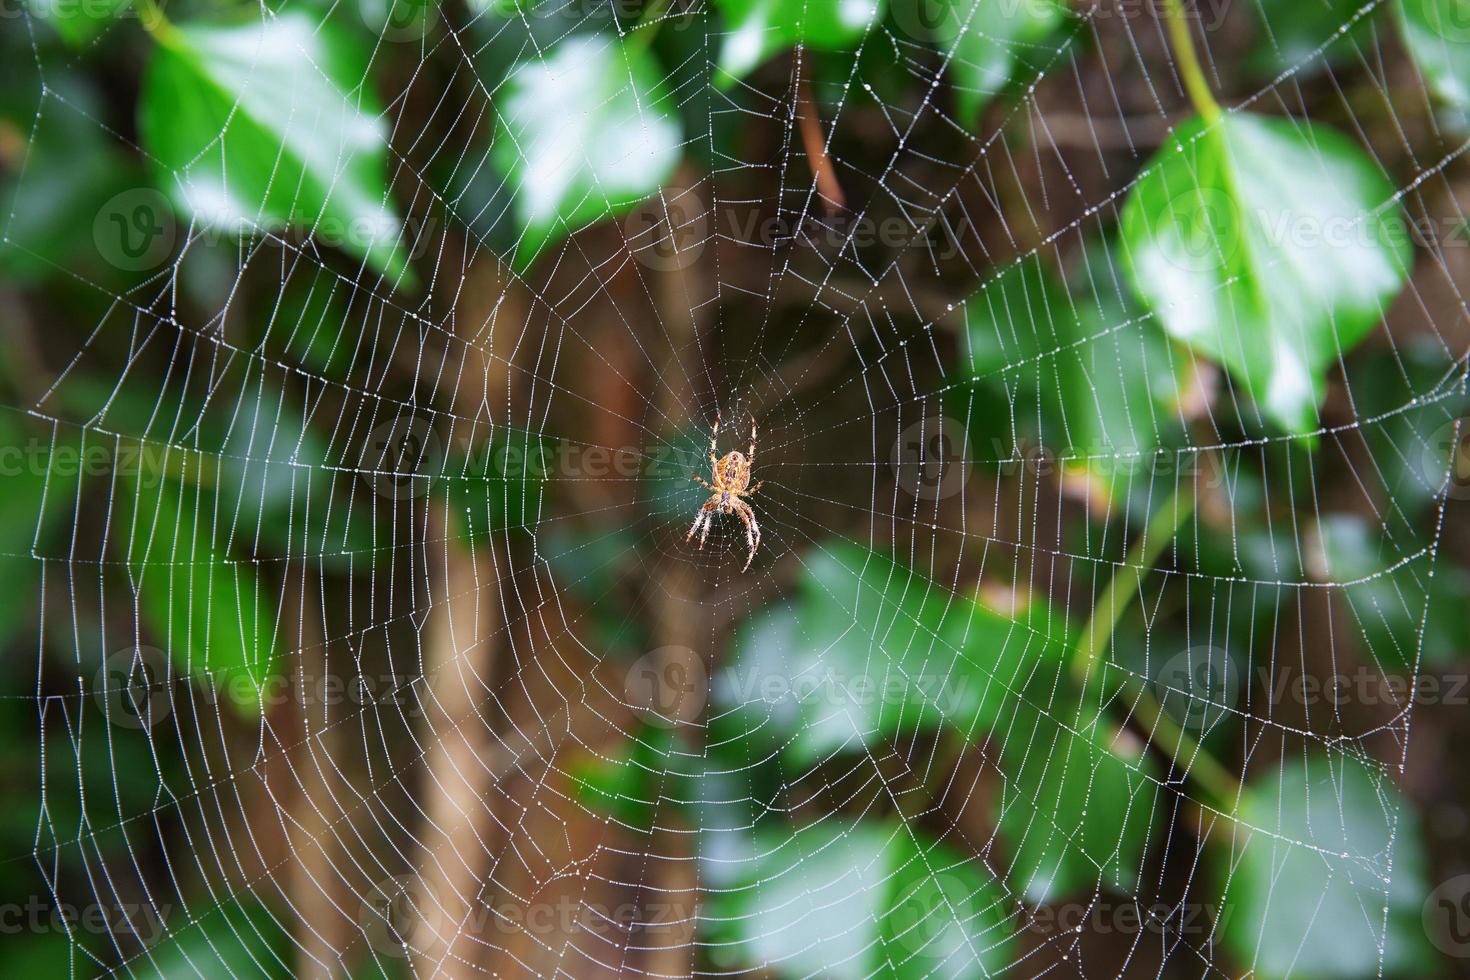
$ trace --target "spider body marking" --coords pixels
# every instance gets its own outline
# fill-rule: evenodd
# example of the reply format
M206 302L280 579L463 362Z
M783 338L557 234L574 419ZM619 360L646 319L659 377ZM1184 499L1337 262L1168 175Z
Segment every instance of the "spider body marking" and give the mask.
M709 454L712 482L692 473L690 477L711 491L711 497L702 505L686 537L686 542L699 533L699 548L703 548L715 514L734 514L744 523L749 553L742 572L749 568L760 543L761 532L752 507L744 498L757 493L765 481L758 482L752 487L750 481L756 446L756 425L752 419L749 447L746 453L734 450L721 457L716 454L716 445L721 419L717 412L710 445Z

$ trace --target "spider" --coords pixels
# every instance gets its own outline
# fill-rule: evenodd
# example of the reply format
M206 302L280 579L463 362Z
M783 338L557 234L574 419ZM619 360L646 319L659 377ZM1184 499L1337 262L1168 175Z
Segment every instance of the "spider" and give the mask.
M748 454L733 450L722 457L716 457L716 443L721 420L717 412L711 440L709 454L713 484L693 472L690 477L712 491L712 496L702 506L686 538L686 542L700 532L699 547L703 548L715 513L736 514L744 524L749 552L743 571L748 570L760 543L761 533L752 508L743 498L759 492L764 480L748 488L756 446L756 424L752 421Z

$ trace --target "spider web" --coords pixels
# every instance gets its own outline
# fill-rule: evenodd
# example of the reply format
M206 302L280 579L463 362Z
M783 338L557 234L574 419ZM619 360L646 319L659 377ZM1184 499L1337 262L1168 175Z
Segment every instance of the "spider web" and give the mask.
M1458 343L1431 311L1464 308L1452 256L1431 241L1395 309L1369 342L1402 393L1386 398L1343 357L1321 428L1290 437L1257 425L1228 379L1144 336L1159 325L1129 296L1114 226L1148 161L1189 111L1158 19L1123 6L1073 4L1059 43L1025 43L1020 82L969 126L953 109L961 56L880 19L848 56L797 48L730 84L716 64L727 30L707 4L677 5L635 25L605 6L548 5L429 10L423 31L381 31L370 70L389 126L389 172L423 288L397 288L363 264L263 221L240 240L179 220L175 248L128 284L61 269L89 303L77 329L46 331L44 368L8 413L51 448L97 449L111 466L49 478L26 559L40 570L34 688L41 800L31 855L54 902L132 909L146 930L68 928L78 975L791 974L869 975L1222 974L1255 966L1222 949L1219 892L1247 862L1321 860L1359 886L1353 906L1276 910L1288 932L1351 916L1386 969L1412 699L1387 697L1376 711L1271 697L1314 670L1363 665L1374 678L1421 675L1449 476L1401 425L1425 414L1453 426L1465 385ZM526 157L502 116L511 61L546 65L558 43L615 46L622 35L655 46L670 77L657 111L683 120L682 166L654 198L554 243L527 272L512 271L517 187L494 169L496 154ZM1411 217L1464 219L1445 173L1470 144L1437 129L1422 159L1425 94L1399 85L1370 2L1225 107L1352 127L1371 111L1398 143L1363 142ZM718 455L745 446L753 422L761 546L748 573L743 527L719 515L704 549L686 541L718 416ZM1123 426L1089 442L1094 423L1043 394L1077 363L1099 405L1119 389L1104 375L1131 350L1177 398L1172 418L1143 390ZM1200 756L1153 739L1138 690L1239 773L1276 773L1272 807L1234 810L1206 791ZM68 88L26 19L37 97L29 148L58 120L97 129L127 154L147 156L129 132ZM1085 692L1037 667L1106 601L1128 604ZM1129 869L1081 839L1070 806L1122 807L1147 829L1146 860ZM1086 855L1096 880L1065 895L1017 875L1027 849ZM1106 315L1066 342L1035 269L1048 268ZM1349 569L1323 556L1349 513L1386 543L1369 564ZM1129 547L1170 501L1188 501L1178 544L1146 563ZM937 735L932 713L981 686L992 720ZM1093 797L1102 758L1068 748L1085 741L1126 766L1128 798ZM589 794L587 774L632 752L635 781ZM1007 627L983 642L939 625L972 608ZM965 371L977 324L993 324L994 366ZM168 481L212 488L149 505L147 492ZM1376 627L1395 610L1412 621L1407 648ZM1429 510L1416 514L1393 474L1408 468ZM859 679L901 693L871 715ZM1208 71L1230 33L1196 32ZM198 660L233 643L248 650L242 665ZM904 927L864 944L898 902ZM1310 836L1280 822L1293 807L1311 811ZM187 524L230 556L211 567ZM17 203L48 173L22 164ZM201 614L176 605L191 591L215 598ZM1140 927L1116 927L1121 906L1144 910ZM1373 814L1367 833L1342 815Z

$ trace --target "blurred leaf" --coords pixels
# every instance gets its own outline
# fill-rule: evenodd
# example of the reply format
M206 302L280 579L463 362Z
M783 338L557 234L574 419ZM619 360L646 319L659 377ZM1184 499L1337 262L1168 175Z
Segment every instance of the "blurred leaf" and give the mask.
M633 730L612 757L587 756L569 767L569 776L575 788L577 797L589 809L628 827L646 833L652 833L661 808L667 810L671 804L661 801L672 794L670 785L679 779L671 755L678 751L673 728L642 723Z
M297 226L359 258L394 283L411 281L400 225L387 186L387 123L367 84L371 49L333 22L317 23L301 13L285 13L261 22L177 25L164 31L145 74L139 109L139 127L145 145L160 167L157 180L182 212L204 226L248 238Z
M1434 962L1420 917L1426 892L1425 860L1415 814L1388 779L1369 773L1362 763L1341 754L1330 758L1312 753L1252 779L1240 803L1229 863L1218 870L1225 880L1216 933L1239 969L1263 980L1289 976L1328 978L1431 975ZM1380 949L1385 950L1380 974Z
M896 0L894 17L901 30L911 22L924 24L923 31L947 57L959 119L974 128L984 107L1014 81L1028 83L1037 80L1054 63L1066 44L1064 29L1071 19L1068 7L1059 0L938 0Z
M49 276L63 276L83 259L89 271L106 267L99 264L98 225L109 202L124 191L135 188L141 175L95 118L102 112L99 94L78 74L63 74L54 82L58 94L44 101L38 113L36 104L9 105L0 120L0 144L12 141L21 149L13 163L15 173L7 173L0 186L1 258L8 279L30 284Z
M1211 129L1197 118L1179 128L1132 190L1122 213L1122 231L1134 287L1172 336L1228 368L1266 414L1290 433L1306 433L1318 426L1317 409L1325 394L1325 372L1375 327L1403 284L1413 256L1392 185L1356 145L1327 127L1242 113L1223 116Z
M589 644L611 651L648 648L647 626L640 617L629 615L625 602L633 597L625 589L637 576L640 542L637 534L625 525L610 529L585 530L568 527L565 522L555 522L536 534L537 552L548 564L557 586L576 598L586 611Z
M339 380L346 378L356 358L366 359L371 348L370 340L352 318L352 306L363 293L325 267L312 266L299 268L283 284L279 295L263 318L265 322L261 332L268 350L290 364L297 364L328 379ZM366 315L359 310L356 317L360 320Z
M729 856L729 884L708 894L709 911L700 918L708 925L711 954L719 967L754 966L785 976L820 976L841 980L855 978L1003 976L1014 963L1010 904L996 877L977 859L964 857L911 825L846 823L830 818L803 830L764 830L748 837Z
M882 0L807 0L797 3L786 0L715 0L715 5L722 16L725 30L715 68L714 84L720 88L729 88L770 57L799 44L810 50L842 50L857 45L882 14Z
M166 980L218 976L248 976L268 978L290 978L293 960L291 939L282 920L250 897L241 902L232 900L205 910L193 922L168 924L177 930L130 965L138 975Z
M490 154L497 171L516 189L515 212L522 232L514 261L523 270L550 244L590 223L627 210L657 191L672 174L682 151L683 137L677 109L664 84L662 71L649 51L639 43L592 36L572 36L545 54L516 64L499 99L496 137Z
M368 566L377 547L371 515L365 507L353 508L352 491L359 478L352 468L333 463L323 437L308 425L302 410L253 385L226 407L231 414L217 450L217 483L223 526L233 529L225 544L249 555L264 553L299 558L339 572Z
M1321 577L1328 582L1349 584L1332 590L1349 607L1369 664L1400 677L1421 658L1426 665L1444 664L1470 656L1470 619L1465 616L1464 597L1470 593L1470 575L1444 558L1428 553L1404 564L1406 557L1418 549L1418 541L1391 541L1367 521L1350 514L1324 515L1317 523L1316 545Z
M1470 109L1470 11L1463 0L1400 0L1393 4L1404 41L1431 89L1449 104L1462 110Z
M69 46L79 48L93 40L126 9L130 6L132 0L27 0L26 6L39 19L51 25Z
M455 455L444 461L442 469L437 475L458 522L458 535L467 541L485 543L492 535L512 529L527 529L537 525L541 494L546 486L552 451L539 436L523 432L513 432L484 443L470 455Z
M786 756L797 764L813 764L840 750L855 750L881 739L946 722L965 737L996 722L1013 694L1046 662L1054 678L1067 646L1067 625L1039 601L999 611L951 591L860 547L828 542L807 555L797 612L769 611L741 631L735 662L718 680L717 694L726 707L746 715L748 732L765 731L784 743Z
M949 398L949 411L966 413L975 459L994 461L1017 457L1023 451L1016 439L1033 441L1049 454L1075 458L1070 466L1102 479L1103 494L1126 493L1129 474L1142 473L1140 483L1147 483L1157 445L1177 438L1181 378L1187 370L1156 323L1128 303L1107 244L1098 244L1087 250L1076 293L1071 296L1052 272L1034 255L1009 266L965 303L969 403L962 406L959 396Z
M148 629L168 651L181 672L197 678L202 685L222 688L232 704L248 717L261 711L261 686L274 673L280 654L274 632L278 619L273 596L256 577L252 564L232 560L226 553L216 522L229 525L214 497L194 487L159 479L150 487L139 479L120 480L124 500L116 529L136 590L140 613Z
M1462 388L1462 370L1448 351L1435 341L1401 344L1388 349L1364 349L1349 366L1347 380L1355 417L1373 462L1359 477L1377 493L1385 521L1395 534L1412 534L1427 505L1443 497L1447 484L1454 493L1462 481L1462 474L1450 470L1456 465L1459 437L1454 423L1470 411L1470 399Z
M1041 387L1046 380L1041 363L1043 356L1058 349L1074 333L1067 326L1076 319L1076 309L1061 284L1036 255L1008 264L997 276L987 281L964 305L966 351L969 370L976 375L999 375L1030 380L1032 387Z
M1151 828L1159 777L1147 756L1121 748L1106 717L1069 718L1077 712L1077 694L1059 696L1049 704L1049 685L1036 684L1015 705L1017 722L1005 729L1002 749L1004 786L998 805L998 826L1013 855L1010 879L1030 904L1052 902L1080 893L1094 894L1099 887L1109 887L1125 895L1136 891Z
M1357 45L1369 45L1378 7L1372 7L1354 21L1355 15L1366 6L1360 0L1252 0L1259 26L1254 46L1248 60L1253 69L1259 73L1275 75L1289 71L1297 73L1325 65L1350 65L1357 57ZM1352 25L1343 33L1338 35L1345 25Z
M18 414L0 411L0 490L6 505L0 509L0 573L6 586L0 590L0 644L27 626L38 613L39 591L43 563L32 556L33 547L39 542L44 556L47 535L71 519L84 468L83 448L79 443L48 434L44 438L29 431Z
M1050 447L1082 460L1073 465L1102 480L1102 490L1112 497L1126 497L1129 487L1152 488L1159 464L1175 465L1176 456L1156 457L1157 447L1177 444L1183 431L1179 402L1192 368L1187 357L1180 357L1156 321L1131 304L1123 284L1125 275L1114 261L1114 246L1103 242L1087 250L1073 296L1077 315L1069 340L1056 355L1064 417L1045 441Z

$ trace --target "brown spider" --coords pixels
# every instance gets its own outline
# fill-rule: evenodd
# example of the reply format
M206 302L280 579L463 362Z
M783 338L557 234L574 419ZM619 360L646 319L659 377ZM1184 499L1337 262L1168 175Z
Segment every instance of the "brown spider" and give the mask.
M745 526L747 542L750 552L742 572L749 568L760 542L761 533L752 508L743 498L755 494L765 482L760 480L754 487L748 487L755 453L756 427L753 418L748 453L733 451L718 459L716 455L716 443L721 419L718 413L713 429L709 454L713 484L693 472L690 477L712 491L712 496L702 506L686 538L690 541L696 532L700 533L699 547L703 548L715 513L736 514Z

